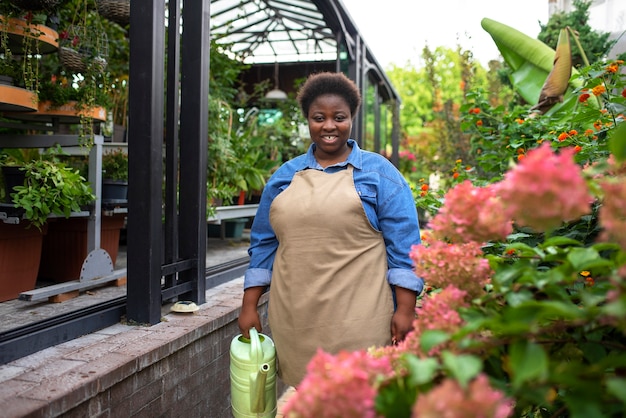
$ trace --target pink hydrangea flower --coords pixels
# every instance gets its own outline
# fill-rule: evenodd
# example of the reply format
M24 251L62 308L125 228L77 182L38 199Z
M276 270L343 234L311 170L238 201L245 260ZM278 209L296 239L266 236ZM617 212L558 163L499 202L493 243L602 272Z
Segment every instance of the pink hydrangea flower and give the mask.
M374 401L377 394L376 381L380 376L389 377L393 372L388 358L376 358L363 351L348 352L343 351L334 356L319 349L307 366L307 374L293 396L288 400L283 409L284 415L289 417L308 418L342 417L351 418L378 418L374 406Z
M486 375L480 374L469 384L467 389L463 389L457 381L452 379L446 379L426 394L419 394L413 409L412 417L417 418L505 418L512 416L514 403L501 392L492 388Z
M582 175L581 167L576 164L573 159L575 152L573 148L562 148L559 154L554 153L547 142L541 146L528 152L526 157L514 168L505 174L504 180L495 185L497 193L503 200L507 214L520 226L528 226L539 232L550 230L561 225L563 221L575 220L590 212L590 204L593 200Z
M483 256L480 244L474 241L463 244L450 244L440 241L433 241L428 247L422 244L413 246L410 255L414 262L416 274L424 279L426 283L432 286L441 288L452 285L467 292L469 298L480 297L484 292L484 287L489 282L493 272L488 261Z
M471 241L484 242L494 240L504 240L512 231L512 220L506 216L502 202L496 195L494 186L481 187L474 187L471 182L466 180L449 190L446 194L444 204L429 224L430 227L440 239L456 243Z
M602 181L600 185L604 193L603 201L598 216L600 224L603 228L600 238L602 240L614 242L618 243L622 248L626 250L626 179L622 178L617 181Z

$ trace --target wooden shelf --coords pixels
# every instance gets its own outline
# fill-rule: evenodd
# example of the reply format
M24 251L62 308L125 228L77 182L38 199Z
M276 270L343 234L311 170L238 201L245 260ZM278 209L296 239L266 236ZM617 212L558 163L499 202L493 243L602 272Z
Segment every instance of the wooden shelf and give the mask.
M33 46L33 52L37 52L40 54L47 54L58 51L58 33L50 28L43 25L29 24L26 20L17 18L8 18L8 24L6 24L8 36L8 47L14 54L19 55L23 54L24 36L36 40L37 44ZM5 24L6 18L0 15L0 26Z
M5 85L0 85L0 111L7 112L31 112L37 110L38 106L38 99L36 93L22 88Z
M24 121L47 123L57 122L63 124L77 124L81 122L81 116L86 116L98 121L106 121L106 110L102 107L95 107L88 112L83 111L79 112L76 108L76 102L72 102L56 107L47 102L40 102L36 112L8 112L4 114L5 117Z

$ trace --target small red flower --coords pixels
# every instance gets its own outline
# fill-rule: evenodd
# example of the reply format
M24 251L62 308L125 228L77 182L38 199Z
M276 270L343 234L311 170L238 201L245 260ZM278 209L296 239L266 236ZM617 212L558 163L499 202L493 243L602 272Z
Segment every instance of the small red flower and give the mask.
M621 94L622 96L626 98L626 89L625 87Z
M589 99L590 95L591 94L586 93L582 93L584 94L581 94L578 100L582 103L586 102Z
M476 123L477 126L482 126L483 124L482 120L478 120Z
M453 174L453 178L456 179L459 177L459 173L458 172L454 172Z
M582 149L582 147L578 145L576 145L574 149L575 153L579 153Z
M601 84L596 86L592 89L592 92L595 96L599 96L600 95L606 91L606 88L604 87L605 86Z
M561 141L563 141L567 139L569 137L568 133L564 132L563 132L558 136L558 140Z
M421 188L422 192L423 190L424 192L429 190L429 188L428 184L422 184Z

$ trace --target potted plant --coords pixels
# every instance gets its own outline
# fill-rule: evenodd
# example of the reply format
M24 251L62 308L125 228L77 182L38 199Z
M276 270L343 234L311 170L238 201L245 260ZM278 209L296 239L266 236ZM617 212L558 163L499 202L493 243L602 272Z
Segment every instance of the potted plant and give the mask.
M69 217L72 212L79 211L95 199L88 182L74 169L69 167L56 156L59 148L54 148L31 160L27 158L38 155L37 150L4 150L2 156L3 172L8 166L22 164L18 170L24 174L23 180L18 180L15 185L5 193L8 197L8 203L3 204L2 210L13 223L0 222L0 301L17 298L20 293L34 288L38 276L44 237L47 231L50 216ZM5 173L4 180L6 186L7 178Z
M56 219L48 224L48 229L43 241L41 260L38 275L39 280L61 282L79 279L84 261L88 255L88 217L72 217L68 219ZM126 196L128 172L128 161L126 153L120 148L104 153L102 159L103 175L102 200L103 208L107 205L118 205L126 202ZM124 225L125 217L123 213L103 214L100 218L100 237L99 248L106 251L114 265L116 261L119 248L120 233ZM109 191L113 187L113 192Z
M54 155L63 151L59 147L49 149L41 158L27 162L22 168L25 173L25 181L24 185L14 187L15 192L11 194L11 200L16 207L24 210L24 217L34 226L40 229L48 220L51 214L68 218L72 212L80 212L87 205L91 204L95 198L90 185L84 177L77 170L70 167Z
M102 160L102 203L125 203L127 199L128 177L128 156L125 150L121 148L117 148L103 153Z

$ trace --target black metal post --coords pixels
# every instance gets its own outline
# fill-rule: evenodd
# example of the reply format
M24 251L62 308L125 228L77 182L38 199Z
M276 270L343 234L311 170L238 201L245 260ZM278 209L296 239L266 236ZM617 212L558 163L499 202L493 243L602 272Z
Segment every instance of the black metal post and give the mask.
M185 29L182 35L180 138L180 192L179 199L180 215L179 254L181 259L197 260L195 266L179 273L179 282L193 282L192 290L182 295L183 298L199 303L205 303L205 277L207 226L206 201L207 163L209 72L210 44L210 0L184 2L182 15Z
M161 317L161 255L163 155L164 86L165 28L164 22L165 10L165 0L146 0L131 2L130 27L129 104L129 181L127 255L128 259L127 275L128 319L138 323L157 324Z

